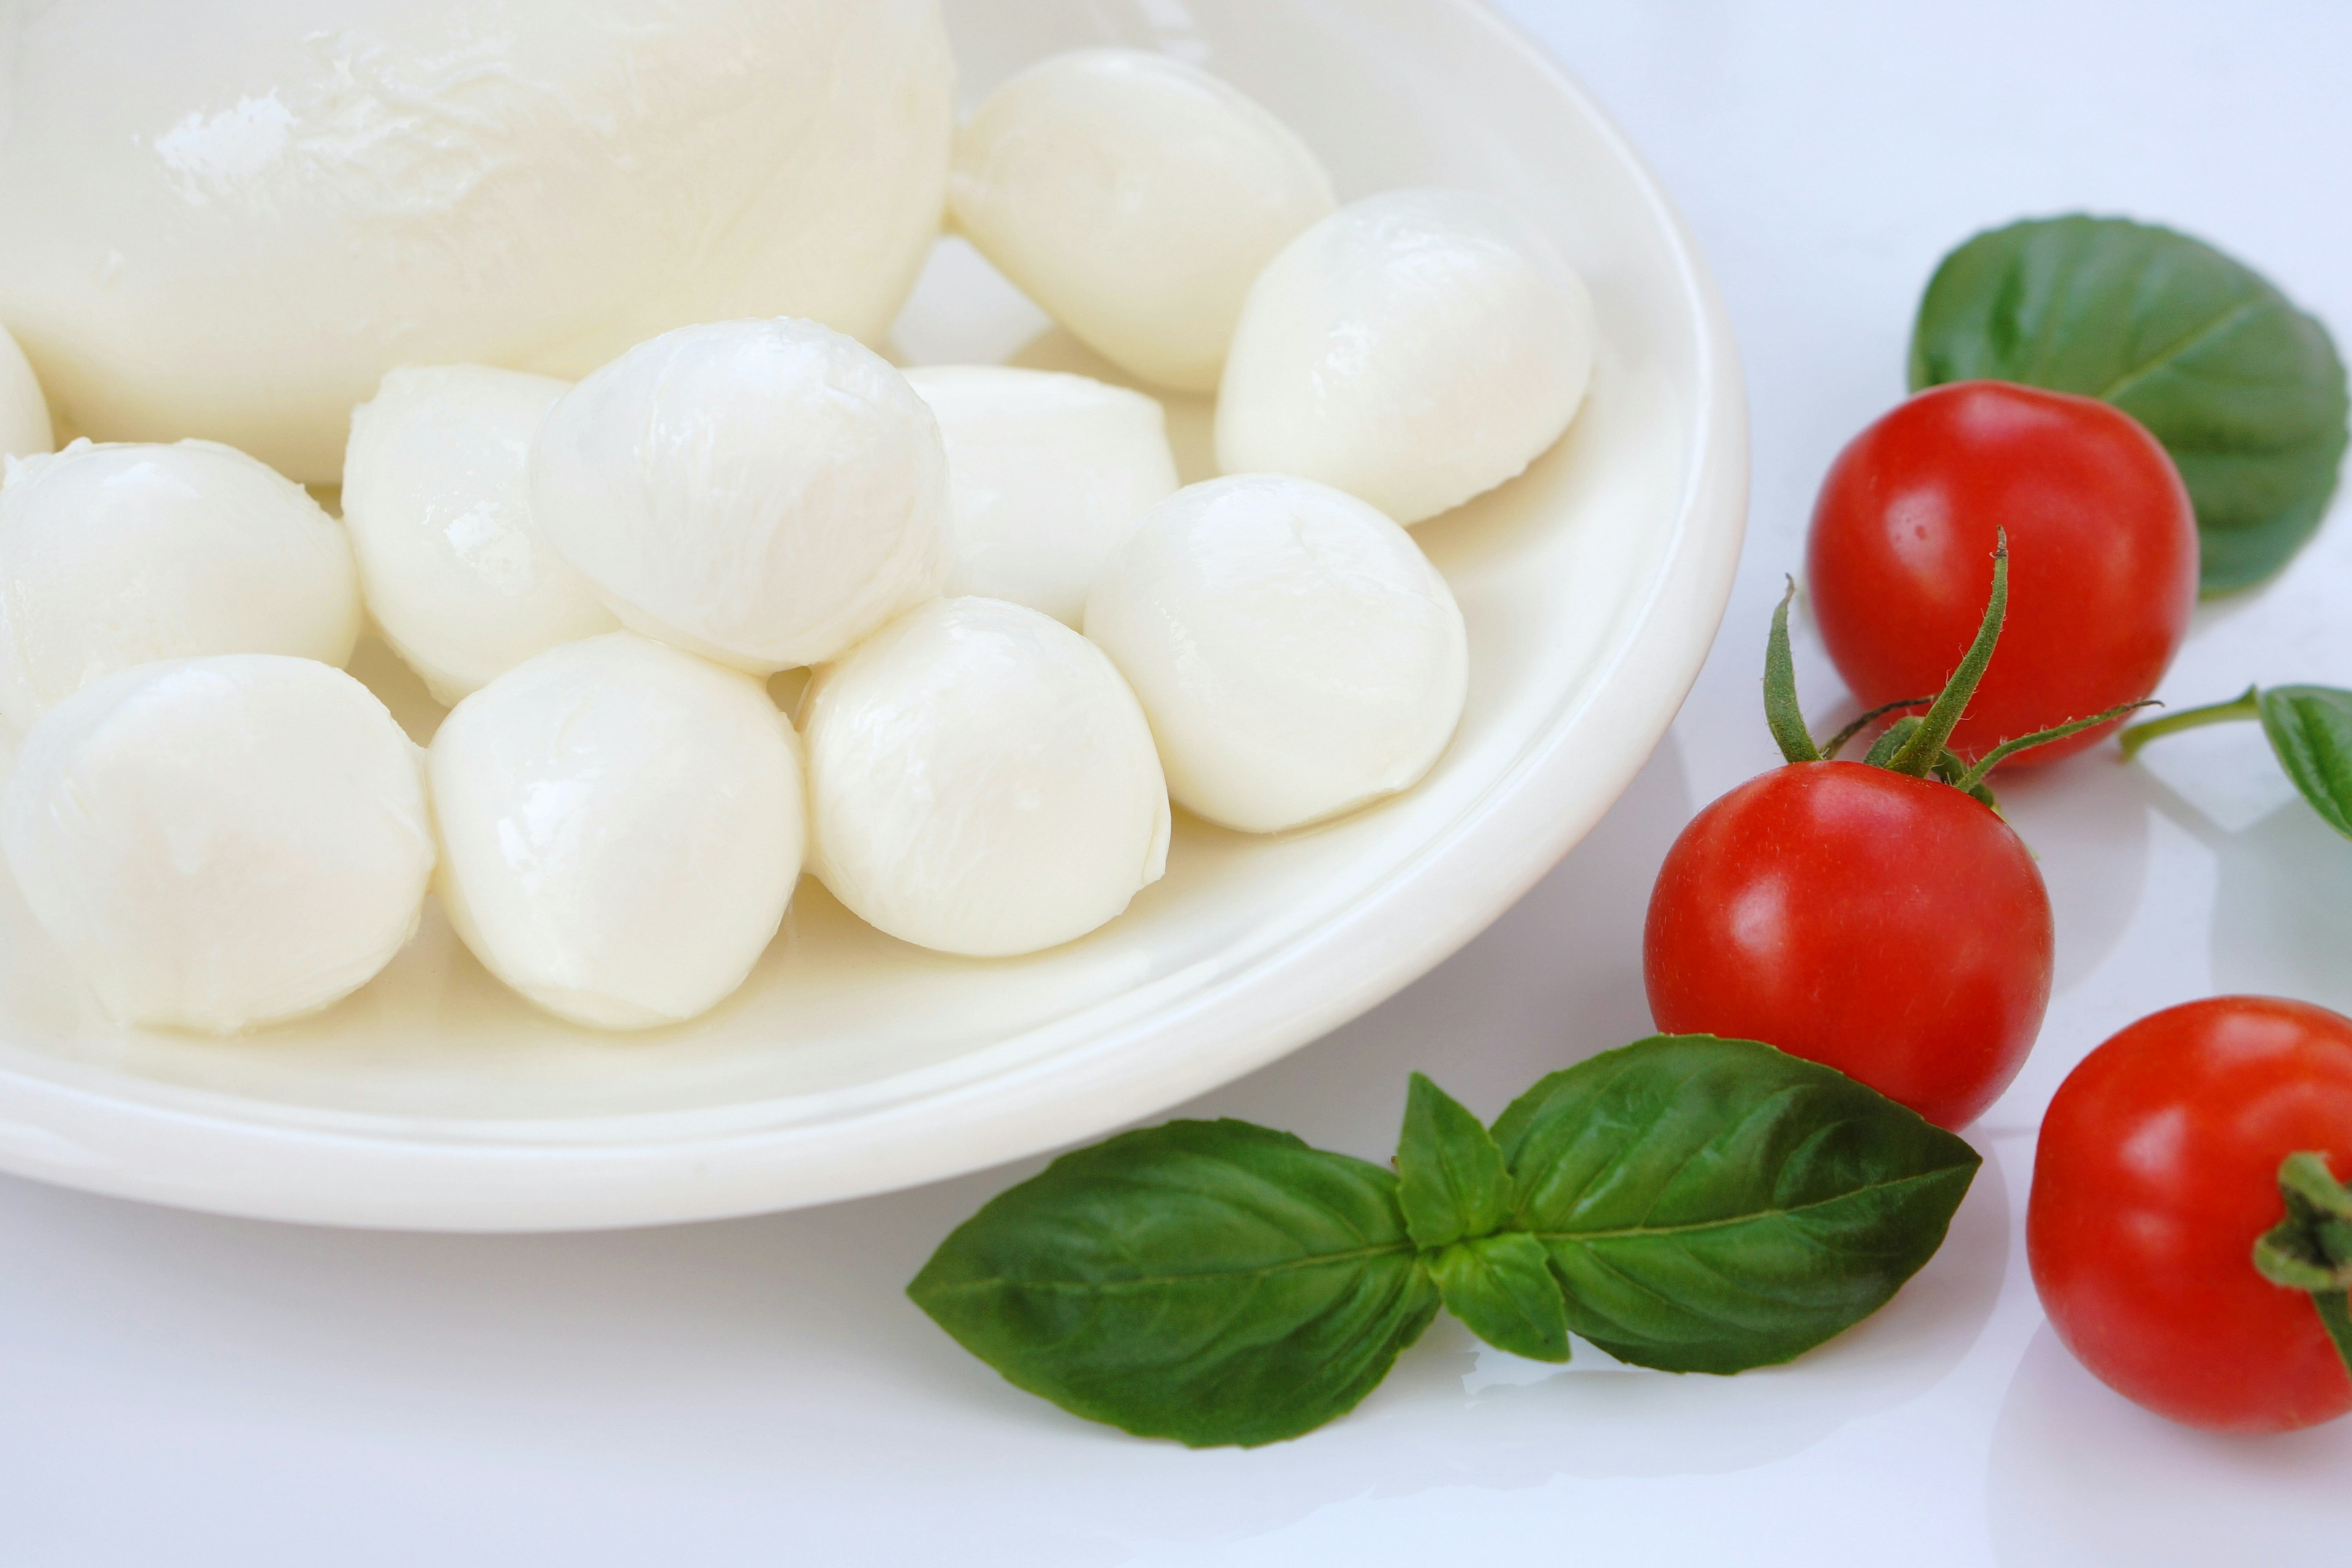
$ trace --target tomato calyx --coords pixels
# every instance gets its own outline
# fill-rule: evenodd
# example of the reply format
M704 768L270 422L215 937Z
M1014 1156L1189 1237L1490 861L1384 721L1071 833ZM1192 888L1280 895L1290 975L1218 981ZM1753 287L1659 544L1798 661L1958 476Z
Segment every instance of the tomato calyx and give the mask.
M2284 1160L2278 1177L2288 1216L2257 1241L2252 1251L2255 1268L2274 1285L2310 1293L2319 1316L2347 1368L2352 1373L2352 1191L2335 1179L2323 1154L2300 1152Z
M1972 764L1951 750L1948 742L1990 666L2006 619L2009 595L2009 549L2004 530L1995 550L1993 580L1986 611L1974 640L1939 694L1887 703L1860 716L1823 745L1816 743L1805 721L1796 689L1788 616L1797 592L1793 578L1772 617L1763 686L1767 723L1786 762L1791 765L1832 760L1871 724L1891 713L1925 706L1927 712L1901 717L1881 735L1864 758L1865 764L1918 778L1941 781L1999 810L1987 781L1995 767L2019 753L2110 722L2153 701L2135 701L1999 743Z

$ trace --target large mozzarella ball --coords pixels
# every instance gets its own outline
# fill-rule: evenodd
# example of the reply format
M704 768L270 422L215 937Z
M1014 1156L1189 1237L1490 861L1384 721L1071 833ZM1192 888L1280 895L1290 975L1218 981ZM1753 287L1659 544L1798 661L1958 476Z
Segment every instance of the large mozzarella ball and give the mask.
M526 478L529 447L548 410L569 387L561 380L486 367L463 365L395 370L385 377L374 398L353 412L341 500L368 606L389 642L444 704L453 704L502 672L547 648L617 629L618 623L582 576L557 556L531 521Z
M1130 682L1150 718L1175 801L1202 816L1248 832L1273 832L1322 819L1408 788L1422 778L1451 741L1467 689L1465 622L1445 582L1402 528L1365 503L1322 485L1284 477L1242 476L1192 486L1151 512L1089 595L1086 629Z
M57 706L24 740L0 805L0 843L31 910L111 1014L127 1022L227 1033L309 1013L335 1002L376 975L415 933L436 856L419 754L382 703L349 675L317 661L268 655L233 655L144 666L110 677Z
M1110 662L1086 638L1043 614L999 600L942 599L900 619L817 677L803 705L814 837L811 868L846 907L887 933L927 948L974 956L1005 956L1058 946L1110 921L1164 870L1171 823L1166 788L1143 712Z
M812 322L787 319L683 328L639 346L586 378L557 402L541 427L530 460L530 506L540 530L631 628L745 670L763 674L832 658L890 618L939 592L949 507L946 462L936 419L898 371L853 340Z
M949 191L960 227L1007 276L1078 337L1136 376L1183 390L1213 391L1245 297L1258 273L1296 236L1333 209L1332 185L1311 150L1270 112L1222 79L1161 54L1098 48L1054 57L1012 79L989 97L958 136Z
M510 670L457 705L435 735L429 763L444 853L440 893L459 937L493 973L548 1012L593 1026L625 1030L677 1022L700 1015L738 989L777 931L801 868L805 822L800 763L792 729L754 679L624 631L552 649Z
M887 329L936 237L953 132L952 68L936 0L78 0L70 5L9 6L0 24L0 318L16 331L58 405L85 432L109 440L207 437L247 448L306 483L334 479L349 412L399 364L478 362L574 378L647 337L688 322L769 314L805 315L869 339Z
M1225 473L1275 472L1309 478L1350 492L1407 525L1437 515L1516 477L1561 437L1580 405L1591 375L1595 332L1587 289L1546 237L1504 205L1484 196L1444 191L1403 191L1354 203L1297 238L1256 281L1234 337L1216 418L1218 463Z
M0 328L0 459L49 453L54 447L53 427L44 395L18 344L5 328Z
M1180 487L1160 403L1140 394L1076 375L998 367L940 367L910 371L907 378L938 416L948 458L952 502L945 593L1009 600L1045 612L1075 627L1083 616L1086 592L1104 563L1144 513Z
M98 446L79 440L61 453L12 463L0 495L0 714L20 729L93 679L142 663L221 653L277 653L340 665L348 660L362 626L361 602L352 552L343 531L302 489L248 456L211 443Z

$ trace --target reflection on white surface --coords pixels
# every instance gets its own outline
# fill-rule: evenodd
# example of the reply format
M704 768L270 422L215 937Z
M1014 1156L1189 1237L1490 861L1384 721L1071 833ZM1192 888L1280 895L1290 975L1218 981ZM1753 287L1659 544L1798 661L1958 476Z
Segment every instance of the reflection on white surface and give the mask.
M2187 1430L2140 1410L2109 1391L2080 1367L2046 1326L2036 1334L2017 1371L1995 1428L1987 1490L1993 1539L2000 1568L2220 1568L2228 1563L2285 1568L2341 1568L2352 1548L2352 1423L2258 1439L2225 1437Z

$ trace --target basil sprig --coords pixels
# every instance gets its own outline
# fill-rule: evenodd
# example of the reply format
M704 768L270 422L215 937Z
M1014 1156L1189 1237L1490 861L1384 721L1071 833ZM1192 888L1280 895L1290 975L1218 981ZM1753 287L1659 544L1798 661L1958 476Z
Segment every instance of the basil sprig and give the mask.
M2203 587L2209 595L2247 587L2277 572L2317 527L2333 492L2347 437L2347 372L2326 329L2257 273L2203 243L2167 229L2118 219L2072 216L2021 222L1970 238L1940 263L1920 304L1910 354L1911 389L1958 381L1995 378L2104 399L2133 416L2170 452L2195 505L2200 531Z
M1413 1075L1394 1173L1243 1121L1180 1121L1122 1135L1066 1156L992 1200L949 1237L908 1289L912 1300L959 1342L1015 1384L1083 1416L1191 1446L1257 1445L1298 1436L1352 1409L1444 1306L1488 1343L1538 1360L1566 1362L1571 1329L1625 1362L1665 1370L1725 1373L1790 1361L1879 1309L1937 1251L1980 1162L1966 1142L1834 1070L1750 1041L1655 1036L1544 1079L1488 1129L1424 1077Z
M2149 742L2183 730L2237 721L2259 721L2284 772L2317 814L2338 833L2352 838L2352 691L2319 686L2297 685L2252 689L2231 701L2184 710L2130 728L2121 738L2126 758L2134 757Z

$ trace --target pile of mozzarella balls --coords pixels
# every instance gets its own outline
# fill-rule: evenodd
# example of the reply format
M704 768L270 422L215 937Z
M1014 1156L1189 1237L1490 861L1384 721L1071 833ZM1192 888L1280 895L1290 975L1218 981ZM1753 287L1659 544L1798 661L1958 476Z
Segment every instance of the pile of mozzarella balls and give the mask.
M849 335L794 316L676 326L573 381L478 363L396 367L350 416L338 518L257 458L208 440L51 444L47 410L22 354L0 333L0 712L21 736L0 809L0 845L33 913L116 1017L228 1034L325 1007L371 980L412 938L429 891L487 969L549 1013L594 1027L629 1030L691 1019L734 992L772 942L804 868L873 927L940 952L991 958L1055 947L1104 925L1163 873L1173 804L1226 828L1267 835L1326 820L1413 786L1449 745L1465 699L1464 618L1407 529L1512 479L1562 436L1584 396L1593 350L1587 290L1549 242L1501 205L1473 194L1407 190L1341 206L1307 144L1233 86L1173 58L1104 49L1051 58L1003 86L955 135L945 190L960 232L1068 330L1140 383L1217 395L1218 479L1181 489L1157 400L1078 376L988 366L899 370ZM424 752L344 666L369 622L451 710ZM793 717L772 700L769 676L811 671Z

